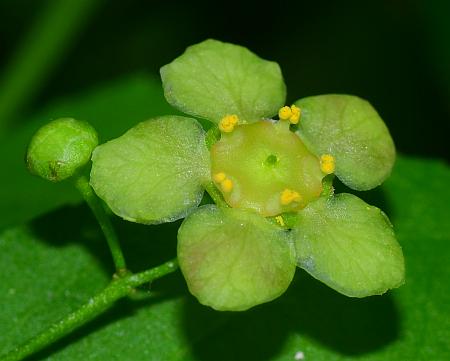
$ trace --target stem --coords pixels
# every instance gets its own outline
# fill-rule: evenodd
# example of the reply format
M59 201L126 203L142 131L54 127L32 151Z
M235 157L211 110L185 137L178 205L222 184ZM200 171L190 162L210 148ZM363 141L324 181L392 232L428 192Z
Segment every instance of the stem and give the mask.
M322 182L322 186L323 190L322 189L321 197L327 197L325 198L331 197L334 193L333 181L334 179L334 174L330 174L323 178Z
M210 150L213 145L221 138L221 133L219 129L216 125L214 125L206 132L205 137L205 142L207 146L208 149Z
M3 361L18 361L23 359L28 356L41 350L46 346L56 341L110 308L115 301L126 296L132 292L133 288L155 280L173 272L178 268L177 260L174 259L161 265L143 272L126 276L112 281L106 288L83 305L77 310L50 326L49 328L20 346L17 347L0 359Z
M222 195L213 182L209 182L204 185L205 189L217 206L222 207L229 207L225 200L224 200Z
M126 273L126 264L120 245L118 238L115 232L109 217L106 213L104 208L100 201L93 191L86 176L80 176L75 180L75 185L94 214L103 232L109 246L116 269L118 275L120 276Z
M41 11L13 56L3 74L0 84L0 134L13 123L15 112L25 106L45 83L46 79L52 70L63 58L64 53L69 49L72 41L100 3L100 0L49 0L46 8Z

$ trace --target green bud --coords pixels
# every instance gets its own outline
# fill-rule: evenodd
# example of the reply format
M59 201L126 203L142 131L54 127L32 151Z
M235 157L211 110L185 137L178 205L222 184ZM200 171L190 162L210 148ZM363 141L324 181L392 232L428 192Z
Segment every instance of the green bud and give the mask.
M39 129L34 135L28 147L26 158L27 166L30 172L43 178L53 182L58 182L70 177L80 168L86 164L90 159L92 151L98 145L98 139L96 131L89 123L71 118L60 118L50 122Z

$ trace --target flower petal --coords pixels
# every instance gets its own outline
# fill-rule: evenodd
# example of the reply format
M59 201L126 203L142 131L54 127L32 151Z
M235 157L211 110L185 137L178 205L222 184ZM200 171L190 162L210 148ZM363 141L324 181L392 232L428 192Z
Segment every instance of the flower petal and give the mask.
M210 39L187 48L186 52L169 64L161 68L161 74L165 95L168 102L175 107L185 113L205 118L217 123L225 116L231 114L237 115L242 122L250 122L275 115L280 107L284 105L286 90L281 71L277 63L261 59L247 49L243 47Z
M186 280L191 293L198 298L199 302L218 310L240 311L275 299L285 291L292 280L295 270L295 257L288 233L254 212L230 208L220 209L215 206L207 205L202 207L185 219L178 233L178 257L181 269Z
M165 116L148 120L137 125L123 135L96 148L92 156L91 184L98 196L106 202L113 212L127 220L140 223L150 224L174 221L185 216L200 203L203 193L202 184L210 177L209 156L205 143L204 131L195 119L176 116Z
M373 107L366 101L355 96L330 94L303 98L295 103L302 111L298 134L308 147L319 157L324 154L330 154L336 158L336 168L335 173L342 182L353 189L360 190L367 190L378 186L389 176L395 160L395 149L393 141L385 124Z
M369 205L354 195L343 193L328 199L322 198L308 205L299 215L299 221L293 231L296 250L299 266L316 278L342 294L353 297L363 297L383 293L390 289L400 286L404 281L404 261L401 248L397 242L391 225L385 214L379 209Z

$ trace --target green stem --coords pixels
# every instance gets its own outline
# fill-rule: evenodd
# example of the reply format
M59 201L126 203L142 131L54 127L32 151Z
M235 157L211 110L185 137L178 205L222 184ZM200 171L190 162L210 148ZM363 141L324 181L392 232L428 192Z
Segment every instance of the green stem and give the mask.
M213 182L210 181L204 185L205 189L217 206L222 207L229 207L222 195Z
M221 138L221 133L219 129L216 125L214 125L206 132L205 137L205 142L206 144L208 149L210 150L213 145Z
M335 174L330 174L323 178L322 182L322 186L323 190L322 189L321 197L329 198L329 197L333 196L334 192L333 181L335 176L333 175Z
M47 6L36 19L14 55L10 60L9 65L4 72L0 84L0 134L12 124L16 111L23 108L45 83L46 79L52 70L63 58L64 54L79 31L88 20L101 1L97 0L49 0Z
M110 219L106 213L104 208L100 201L93 191L86 176L81 176L76 179L75 184L76 187L83 197L86 202L89 206L94 214L103 232L109 246L116 269L117 275L120 276L126 274L126 264L120 245L118 238L115 232Z
M17 347L0 359L3 361L18 361L41 350L46 346L58 340L72 331L88 322L111 307L115 301L128 295L132 292L134 288L141 285L155 280L173 272L178 268L177 260L175 259L156 267L140 273L130 275L113 280L104 290L92 298L77 310L52 325L40 334L31 339L22 345Z

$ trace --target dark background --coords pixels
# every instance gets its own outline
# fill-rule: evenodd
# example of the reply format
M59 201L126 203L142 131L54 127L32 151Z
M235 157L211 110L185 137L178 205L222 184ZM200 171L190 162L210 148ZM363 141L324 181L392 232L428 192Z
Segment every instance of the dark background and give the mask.
M179 55L189 45L210 38L242 44L261 56L279 62L283 71L288 88L288 102L304 96L333 92L355 94L367 99L374 105L390 128L399 151L406 154L450 159L447 142L450 126L450 2L393 0L371 1L274 1L264 6L262 2L199 1L89 0L98 4L85 14L74 36L66 44L33 93L8 120L8 130L14 130L32 113L53 98L78 93L94 85L131 73L144 70L156 76L160 67ZM20 0L1 0L0 5L0 74L9 72L7 66L15 52L26 37L35 19L42 14L50 1Z

